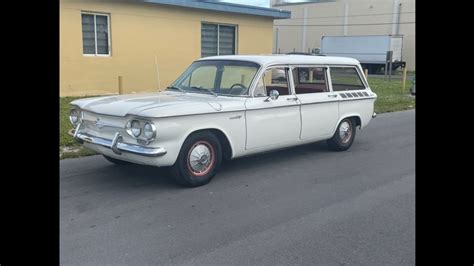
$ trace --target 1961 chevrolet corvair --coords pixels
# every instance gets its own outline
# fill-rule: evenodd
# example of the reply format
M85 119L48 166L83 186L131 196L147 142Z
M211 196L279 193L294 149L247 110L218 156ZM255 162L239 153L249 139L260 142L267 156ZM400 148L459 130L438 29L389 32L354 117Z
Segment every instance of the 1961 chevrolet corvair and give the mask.
M248 155L317 141L326 140L330 149L340 151L348 149L353 143L357 127L363 128L375 117L374 105L377 95L371 91L358 61L350 58L298 55L261 55L257 56L215 56L197 60L173 83L164 92L89 98L73 101L70 119L75 128L74 138L89 148L104 155L106 159L116 164L133 163L162 167L170 166L177 183L187 186L199 186L208 183L215 175L222 161Z

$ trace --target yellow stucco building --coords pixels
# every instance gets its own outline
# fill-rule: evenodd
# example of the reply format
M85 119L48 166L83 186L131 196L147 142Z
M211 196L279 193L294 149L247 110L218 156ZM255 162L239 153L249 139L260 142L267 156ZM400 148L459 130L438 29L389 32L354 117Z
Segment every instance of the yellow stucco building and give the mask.
M123 93L130 93L163 90L193 61L203 56L231 54L272 54L273 19L290 18L290 12L274 9L215 2L183 0L178 1L168 0L120 0L116 1L106 0L61 0L60 5L60 96L78 96L115 94L119 93L119 82Z

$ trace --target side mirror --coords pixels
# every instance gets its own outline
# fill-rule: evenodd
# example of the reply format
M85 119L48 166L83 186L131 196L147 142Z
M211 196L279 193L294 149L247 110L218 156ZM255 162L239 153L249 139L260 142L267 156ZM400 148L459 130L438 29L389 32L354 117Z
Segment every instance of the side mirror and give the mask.
M270 98L272 100L277 100L279 97L279 92L276 90L271 90L269 94L269 97L264 101L268 102Z

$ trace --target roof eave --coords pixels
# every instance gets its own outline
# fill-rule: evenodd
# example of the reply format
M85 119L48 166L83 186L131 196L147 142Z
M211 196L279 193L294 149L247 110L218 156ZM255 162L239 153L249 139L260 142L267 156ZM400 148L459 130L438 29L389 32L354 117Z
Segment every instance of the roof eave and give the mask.
M219 2L220 3L210 2L201 2L189 0L145 0L142 2L148 3L168 5L196 9L216 11L234 13L252 15L267 17L270 17L274 19L287 19L291 17L291 11L277 9L260 7L243 5L229 3L225 3Z

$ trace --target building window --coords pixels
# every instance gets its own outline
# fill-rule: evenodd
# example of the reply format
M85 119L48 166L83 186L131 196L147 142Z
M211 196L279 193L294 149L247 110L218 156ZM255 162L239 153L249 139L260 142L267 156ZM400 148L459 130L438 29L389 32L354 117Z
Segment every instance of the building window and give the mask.
M96 56L110 55L110 44L109 15L102 14L86 13L82 13L82 26L83 48L83 54L86 55L98 55Z
M357 71L354 67L331 67L330 70L333 91L359 90L366 89Z
M201 57L213 56L218 55L232 55L236 54L236 26L216 24L206 23L202 23L201 34Z

